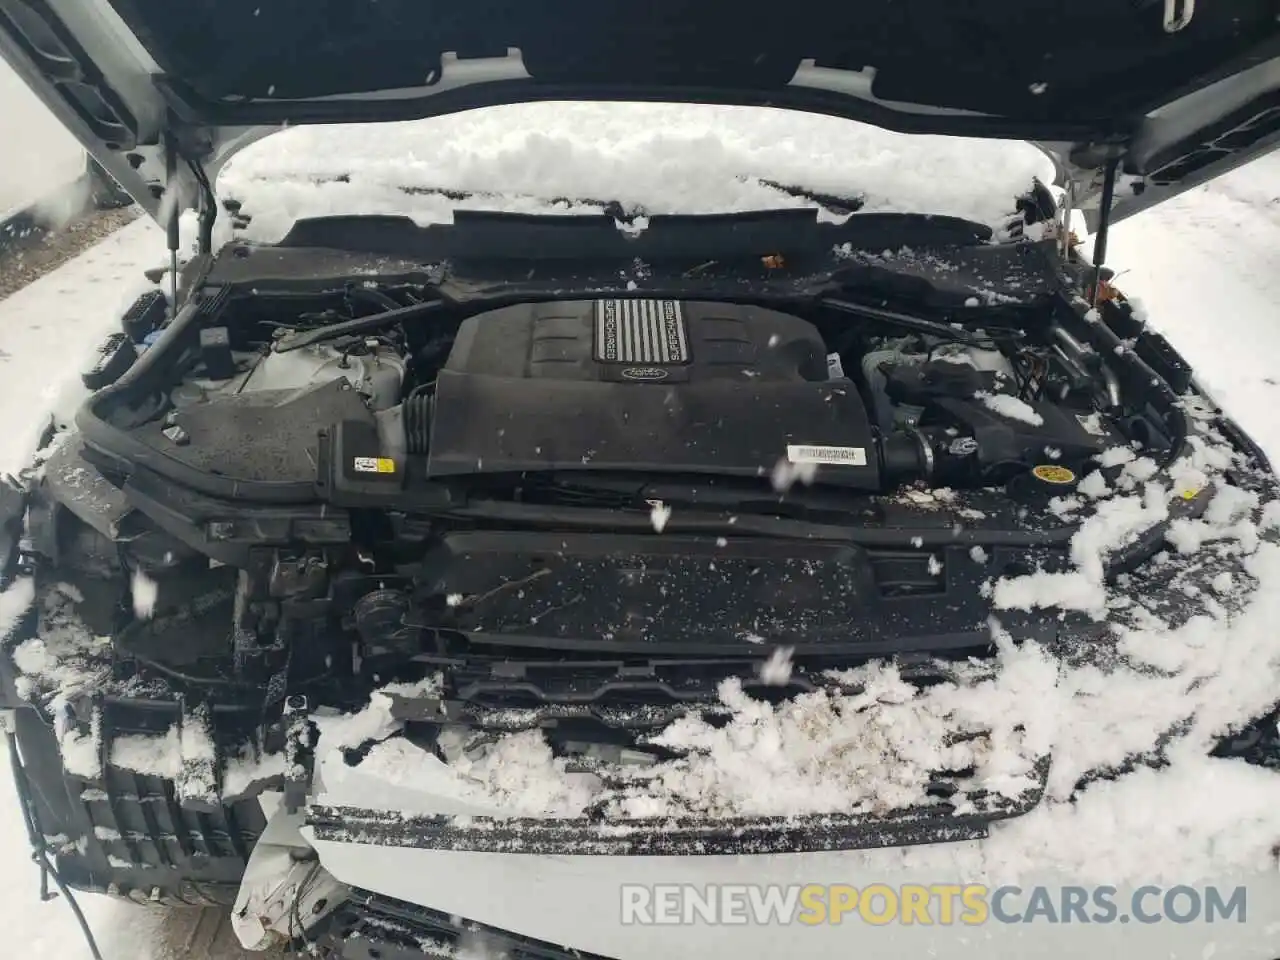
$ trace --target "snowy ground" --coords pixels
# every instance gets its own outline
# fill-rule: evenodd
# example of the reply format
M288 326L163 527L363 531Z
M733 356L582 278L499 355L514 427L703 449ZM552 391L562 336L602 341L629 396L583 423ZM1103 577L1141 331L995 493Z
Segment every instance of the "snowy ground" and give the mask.
M1280 156L1274 156L1119 227L1111 249L1121 289L1142 299L1153 320L1187 354L1219 397L1273 455L1280 455L1280 423L1270 413L1280 394L1280 216ZM142 270L160 263L164 239L156 228L139 221L0 305L0 406L10 427L0 446L0 470L19 466L46 404L64 408L75 398L76 363L136 289ZM354 201L363 209L372 196L383 213L405 196L385 187L388 172L402 180L404 168L377 167L376 158L389 156L384 142L358 164L368 182L316 184L315 179L345 172L314 139L320 133L300 130L260 145L227 173L227 182L249 196L262 175L287 169L298 185L276 195L277 205L255 216L255 229L270 236L302 207L346 211ZM1172 829L1193 828L1202 818L1219 843L1239 842L1252 858L1252 845L1236 825L1267 827L1280 799L1280 789L1248 775L1211 782L1207 772L1190 763L1132 788L1141 810L1162 803ZM514 146L484 152L489 164L476 164L475 140L486 132L459 118L453 136L463 137L448 163L423 162L413 169L409 185L485 190L508 176L517 176L541 199L564 195L576 184L553 160L565 157L562 140L585 120L561 115L561 128L533 141L535 162L523 168L514 158ZM687 193L700 201L747 207L771 192L731 177L750 174L741 158L766 158L767 168L753 172L791 183L806 158L787 130L761 128L717 138L667 123L661 136L677 139L684 158L709 157L717 174ZM943 167L911 167L876 133L860 139L847 134L839 144L823 138L823 156L811 166L806 184L834 192L867 188L867 179L852 178L851 155L870 173L873 205L906 201L888 194L915 185L929 197L943 197L951 212L967 213L974 201ZM24 866L24 840L16 816L0 816L0 862L15 864L0 873L0 919L7 925L8 943L32 956L87 957L66 907L35 904L35 870ZM109 957L157 960L185 951L180 938L159 932L156 918L132 908L81 898ZM607 165L609 150L594 143L583 144L571 171ZM1142 699L1149 690L1133 688L1130 721L1157 718L1164 705ZM1092 810L1100 838L1132 829L1115 821L1105 799ZM1028 153L999 170L1018 188L1039 161ZM1060 854L1069 868L1096 869L1072 833ZM632 181L650 211L671 199L648 180ZM435 199L415 199L415 216L437 218ZM609 198L608 180L592 183L592 197ZM1005 207L1011 191L976 198ZM1112 863L1106 869L1138 869L1138 863ZM1135 847L1111 849L1122 861ZM588 116L586 126L597 132L599 116ZM1042 843L1044 838L1028 829L1028 843ZM1062 824L1069 832L1086 824L1079 820ZM1232 790L1230 808L1217 794ZM12 804L6 783L0 802ZM649 134L646 149L662 138ZM722 193L732 180L734 195Z
M0 141L4 146L0 153L0 220L9 210L33 203L75 180L84 169L84 153L79 143L44 106L4 61L0 59Z

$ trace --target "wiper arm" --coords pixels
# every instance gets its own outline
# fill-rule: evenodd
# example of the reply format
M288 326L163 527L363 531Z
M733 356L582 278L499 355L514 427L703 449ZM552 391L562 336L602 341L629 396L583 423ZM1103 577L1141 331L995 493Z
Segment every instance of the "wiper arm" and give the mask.
M463 202L486 196L509 196L553 205L574 204L599 207L602 211L622 221L629 221L648 214L643 208L635 205L629 206L616 199L561 195L543 195L523 193L507 194L500 190L481 191L432 185L402 185L395 188L404 194L414 196L436 196L456 202ZM847 196L816 190L795 184L790 184L763 177L739 176L734 179L744 183L754 181L767 188L796 198L808 200L836 214L850 214L862 208L866 202L863 196ZM351 177L344 175L311 181L322 183L349 182Z
M797 185L783 183L761 177L758 181L761 185L790 196L811 201L832 213L844 215L855 213L865 205L865 198L858 196L848 197L815 190Z

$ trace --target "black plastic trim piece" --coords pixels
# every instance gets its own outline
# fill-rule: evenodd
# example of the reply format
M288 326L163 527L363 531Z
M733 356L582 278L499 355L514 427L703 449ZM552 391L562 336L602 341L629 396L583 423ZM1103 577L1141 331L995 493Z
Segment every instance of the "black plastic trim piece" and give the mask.
M194 116L211 125L226 126L361 122L390 122L425 118L493 106L550 101L581 102L683 102L790 109L864 122L900 133L1049 141L1123 142L1133 134L1133 123L1104 118L1080 120L1017 119L995 116L900 111L865 99L809 87L782 86L759 89L674 86L572 84L541 82L532 78L501 80L472 84L424 96L400 99L369 98L361 101L357 117L349 100L308 100L228 103L206 99L175 77L161 77L156 84L179 115Z
M355 888L350 891L349 900L327 918L317 946L321 960L455 960L471 942L484 943L484 956L500 957L504 960L609 960L602 956L490 927L421 906Z
M1043 797L1050 763L1046 756L1035 764L1036 786L1017 799L991 798L980 811L960 814L942 802L933 807L917 807L889 814L828 814L799 816L710 819L688 818L614 821L571 818L411 816L366 809L318 804L308 807L307 820L317 840L404 848L542 855L637 856L695 856L817 852L954 842L986 838L991 823L1024 815L1037 806Z
M40 826L45 838L58 838L56 843L46 841L59 876L73 889L107 894L144 903L229 906L233 901L250 854L267 823L256 797L225 804L194 804L183 800L173 779L135 773L105 762L97 778L76 777L65 769L54 733L33 707L25 704L14 712L14 723L24 771L30 783ZM102 755L108 757L114 735L104 722ZM0 669L9 672L8 656L0 657ZM111 713L100 704L98 713Z

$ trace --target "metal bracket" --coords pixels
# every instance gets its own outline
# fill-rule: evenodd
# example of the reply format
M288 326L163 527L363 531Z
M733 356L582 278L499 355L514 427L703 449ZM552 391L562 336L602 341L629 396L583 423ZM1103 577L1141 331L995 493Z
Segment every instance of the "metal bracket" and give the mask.
M1166 33L1175 33L1181 31L1190 23L1194 15L1195 7L1195 0L1164 0L1164 15L1163 26Z

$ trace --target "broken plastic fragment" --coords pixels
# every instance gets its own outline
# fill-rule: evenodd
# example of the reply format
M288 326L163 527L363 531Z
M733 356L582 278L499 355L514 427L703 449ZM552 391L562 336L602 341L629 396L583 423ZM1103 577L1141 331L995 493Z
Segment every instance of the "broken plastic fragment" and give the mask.
M189 436L183 428L175 424L175 425L165 428L162 432L165 437L178 446L185 446L189 441Z

